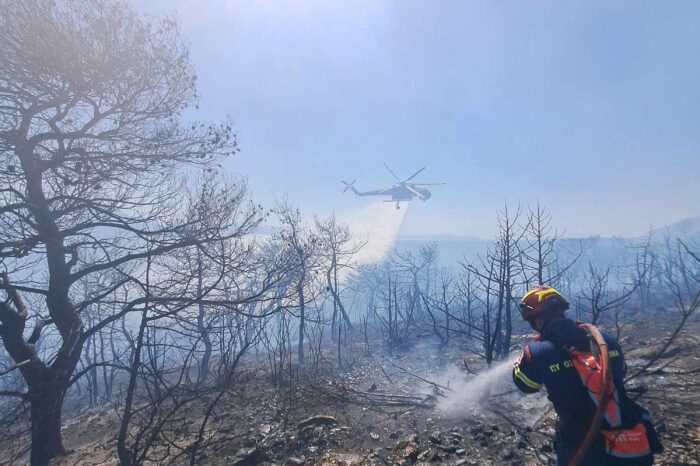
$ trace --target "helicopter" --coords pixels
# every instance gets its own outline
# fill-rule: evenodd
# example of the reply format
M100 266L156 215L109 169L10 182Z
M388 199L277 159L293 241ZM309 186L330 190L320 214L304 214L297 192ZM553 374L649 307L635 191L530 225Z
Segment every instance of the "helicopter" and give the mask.
M443 185L447 183L408 183L427 167L423 167L404 180L401 180L388 165L384 162L385 167L398 182L390 187L375 190L360 192L354 186L356 179L349 183L343 180L345 186L343 193L350 189L356 196L391 196L391 200L386 200L383 202L395 202L396 209L400 209L400 202L404 201L407 202L417 198L423 201L430 199L432 195L430 190L421 186Z

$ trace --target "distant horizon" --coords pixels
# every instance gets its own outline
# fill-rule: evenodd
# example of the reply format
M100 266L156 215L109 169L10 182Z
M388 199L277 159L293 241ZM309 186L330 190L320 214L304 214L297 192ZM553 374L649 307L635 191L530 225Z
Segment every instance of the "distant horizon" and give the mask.
M413 240L417 241L424 240L443 240L448 241L452 240L459 241L493 241L492 237L477 236L468 234L436 232L430 233L405 233L399 230L396 240ZM592 238L613 239L617 238L632 239L642 238L650 232L648 230L636 235L608 235L594 234L583 236L575 236L564 233L560 239L587 239ZM700 216L691 216L682 218L672 223L651 228L651 231L656 232L668 228L680 228L684 222L697 222L698 226L698 233L700 233ZM265 234L272 233L275 227L274 225L264 224L258 228L258 233ZM341 218L340 223L344 223Z
M396 240L414 240L429 239L433 238L446 240L479 241L492 241L492 238L454 233L424 233L416 234L399 232ZM609 235L593 234L585 236L573 236L565 234L560 237L560 239L587 239L591 238L612 239L620 238L625 239L633 239L642 238L650 231L649 230L638 235ZM672 223L651 228L651 231L656 232L668 228L677 227L686 221L697 222L700 227L700 216L691 216L682 218Z

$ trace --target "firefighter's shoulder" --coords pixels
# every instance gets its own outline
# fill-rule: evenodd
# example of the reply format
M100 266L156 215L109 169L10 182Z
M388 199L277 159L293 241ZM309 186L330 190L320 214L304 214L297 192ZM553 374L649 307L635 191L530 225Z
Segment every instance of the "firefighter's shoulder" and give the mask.
M537 341L529 343L525 346L518 360L514 365L513 370L513 380L520 390L529 393L536 392L542 387L544 379L543 368L545 363L549 358L548 354L554 347L548 342Z
M611 358L615 357L622 356L622 349L620 344L616 337L610 333L604 330L600 330L600 332L608 346L610 353Z
M520 362L540 364L553 358L559 357L561 353L559 349L550 341L536 341L528 343L524 348L520 360Z

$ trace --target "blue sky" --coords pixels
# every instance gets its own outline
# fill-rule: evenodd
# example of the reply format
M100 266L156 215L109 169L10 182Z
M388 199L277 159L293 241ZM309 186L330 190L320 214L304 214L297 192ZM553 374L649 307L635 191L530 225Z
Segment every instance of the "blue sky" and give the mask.
M700 123L700 2L421 1L221 0L137 0L138 8L149 13L177 12L189 43L202 97L194 118L209 120L231 115L236 121L242 153L225 164L230 171L247 176L255 199L269 206L276 196L286 194L309 215L349 210L369 201L342 194L341 179L357 179L359 189L382 187L392 182L383 161L404 177L427 165L419 180L449 183L435 188L431 201L411 205L402 230L408 234L452 234L488 237L495 233L495 213L506 200L513 205L540 202L552 212L555 224L569 235L636 235L684 217L699 215Z

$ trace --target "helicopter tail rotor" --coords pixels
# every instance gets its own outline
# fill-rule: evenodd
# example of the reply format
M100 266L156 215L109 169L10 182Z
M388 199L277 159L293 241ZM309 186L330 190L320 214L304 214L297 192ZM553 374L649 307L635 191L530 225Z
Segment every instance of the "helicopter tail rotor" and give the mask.
M353 186L354 184L357 180L355 179L349 183L343 180L342 182L344 183L345 187L342 192L344 193L349 189L356 193L357 192Z

